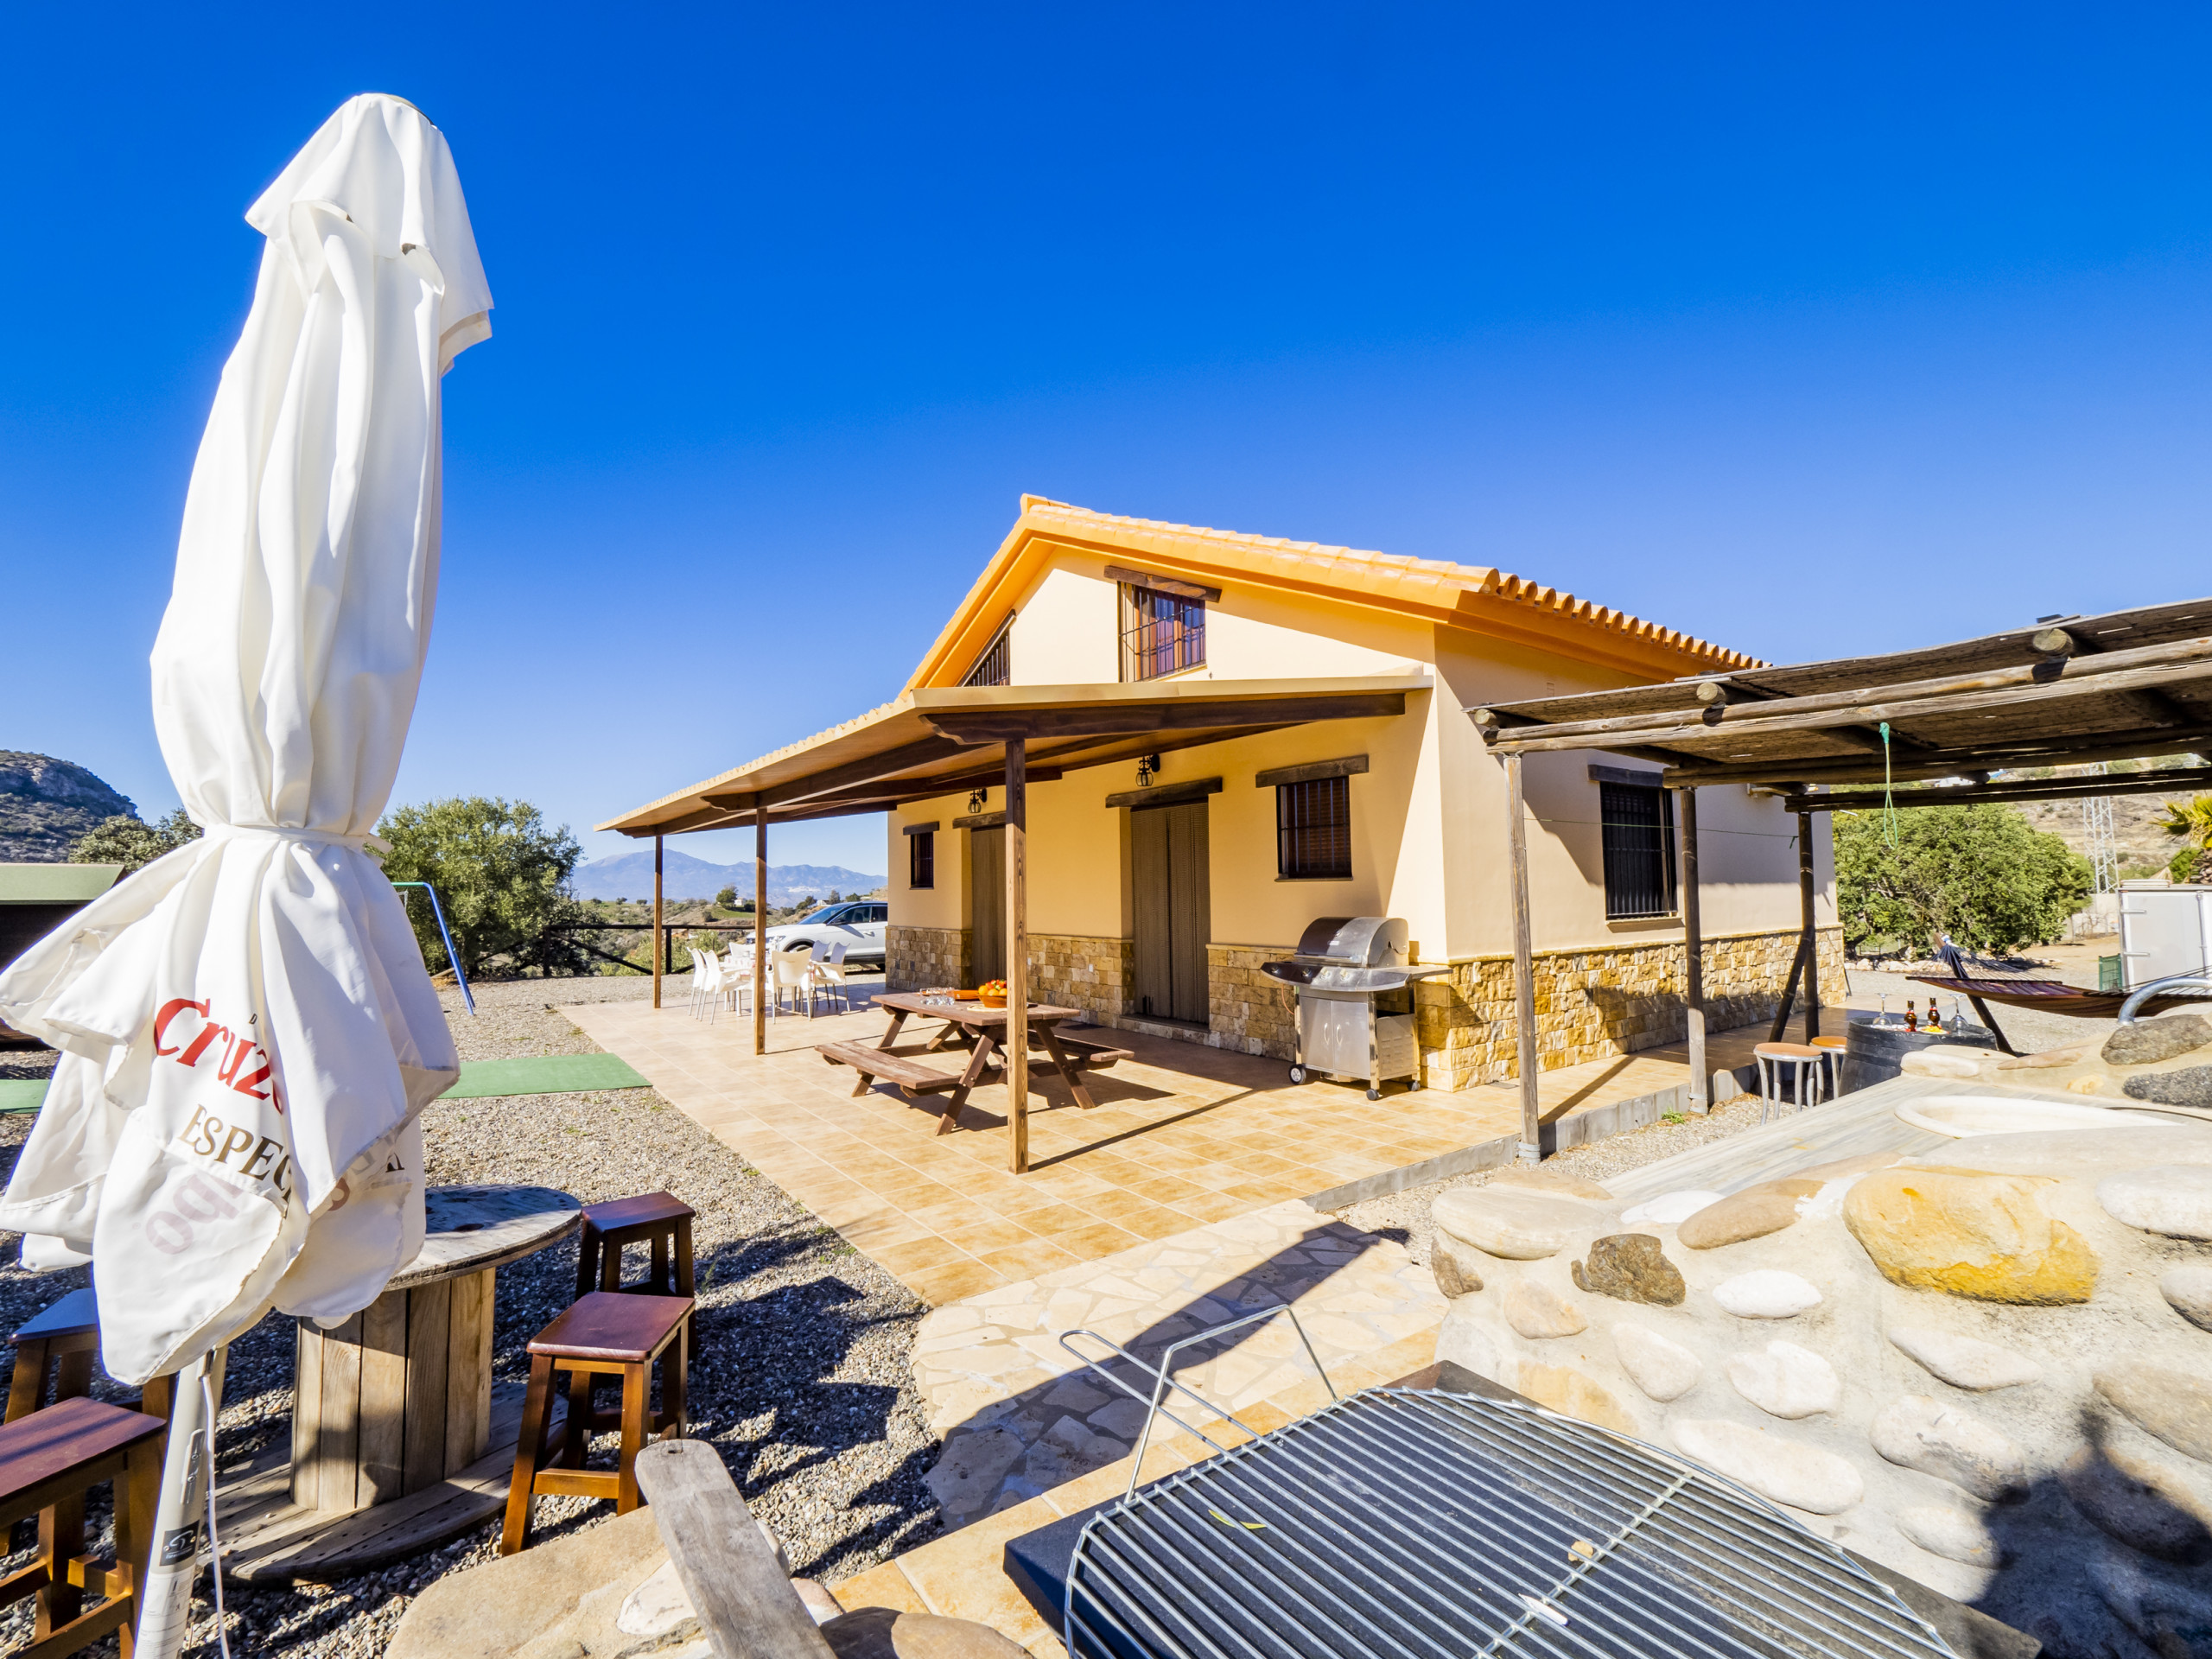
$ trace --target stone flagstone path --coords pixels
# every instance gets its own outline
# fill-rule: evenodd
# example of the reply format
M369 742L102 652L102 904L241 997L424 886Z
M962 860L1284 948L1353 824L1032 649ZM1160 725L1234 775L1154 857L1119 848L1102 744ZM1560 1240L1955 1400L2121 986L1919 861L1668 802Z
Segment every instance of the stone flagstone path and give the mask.
M918 1332L914 1363L933 1431L947 1438L930 1480L950 1529L1023 1502L1129 1455L1144 1426L1145 1407L1103 1382L1058 1340L1068 1332L1089 1330L1155 1363L1166 1345L1257 1310L1290 1306L1325 1370L1332 1371L1436 1327L1447 1306L1432 1276L1394 1239L1359 1230L1294 1200L970 1297L926 1315ZM1313 1381L1313 1369L1289 1319L1276 1318L1183 1354L1176 1379L1232 1413ZM1179 1414L1202 1425L1215 1414L1195 1410L1185 1395ZM1148 1375L1123 1363L1122 1372L1149 1390Z

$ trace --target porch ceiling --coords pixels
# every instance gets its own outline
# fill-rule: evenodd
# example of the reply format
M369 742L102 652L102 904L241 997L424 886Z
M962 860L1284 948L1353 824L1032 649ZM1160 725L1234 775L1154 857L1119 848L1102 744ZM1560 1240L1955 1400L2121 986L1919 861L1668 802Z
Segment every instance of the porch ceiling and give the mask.
M1408 693L1431 690L1429 677L1420 673L1389 677L1264 680L1189 679L1121 684L913 688L887 706L596 826L639 837L751 823L764 804L771 823L885 810L898 804L1004 782L1004 744L1024 740L1029 782L1051 781L1069 771L1317 721L1402 714Z

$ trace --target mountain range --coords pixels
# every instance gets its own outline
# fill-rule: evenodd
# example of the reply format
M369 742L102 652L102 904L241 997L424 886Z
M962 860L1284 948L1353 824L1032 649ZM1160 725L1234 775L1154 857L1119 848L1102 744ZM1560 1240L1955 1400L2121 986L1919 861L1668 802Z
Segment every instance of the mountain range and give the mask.
M109 817L137 815L132 802L80 766L41 754L0 750L0 861L66 861L72 844Z
M782 907L808 895L824 899L832 889L848 896L870 892L887 884L887 876L833 866L771 865L766 874L770 904ZM751 862L727 865L710 862L671 848L664 853L664 893L668 899L710 899L724 887L734 887L741 898L753 895L753 869ZM652 891L652 852L643 849L580 866L574 873L572 890L581 899L649 900Z

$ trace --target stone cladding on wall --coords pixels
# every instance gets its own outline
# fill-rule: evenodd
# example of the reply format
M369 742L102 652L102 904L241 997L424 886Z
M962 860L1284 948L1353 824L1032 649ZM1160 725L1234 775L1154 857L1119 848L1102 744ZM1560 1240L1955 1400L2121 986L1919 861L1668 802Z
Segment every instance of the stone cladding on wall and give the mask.
M1293 946L1208 945L1209 1046L1289 1060L1295 1055L1296 996L1294 988L1262 973L1261 963L1292 956Z
M969 976L972 963L969 930L936 928L891 923L886 933L886 979L888 990L908 991L938 986L969 987L972 982Z
M1687 1036L1684 984L1687 955L1681 941L1541 954L1534 960L1540 1065L1547 1071L1681 1041ZM1517 1075L1512 959L1509 955L1456 962L1450 974L1417 982L1416 1029L1428 1086L1456 1090ZM1773 1018L1800 937L1792 931L1706 939L1704 951L1707 1030L1719 1032ZM1842 930L1833 926L1818 931L1820 977L1825 995L1834 995L1844 985Z
M1109 1025L1122 1014L1129 1003L1134 969L1134 944L1128 939L1035 934L1030 936L1030 1000L1083 1009L1096 1020Z
M1109 1023L1127 1006L1133 969L1133 944L1129 940L1032 933L1029 939L1030 1000L1083 1009L1095 1019ZM932 928L893 923L887 930L887 988L904 992L935 986L973 987L971 930Z

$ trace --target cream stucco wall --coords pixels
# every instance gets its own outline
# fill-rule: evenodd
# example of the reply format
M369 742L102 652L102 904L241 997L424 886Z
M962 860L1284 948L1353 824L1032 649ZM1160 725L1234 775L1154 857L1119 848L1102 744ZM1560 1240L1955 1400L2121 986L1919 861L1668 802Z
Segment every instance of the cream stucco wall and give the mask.
M1530 755L1523 760L1532 928L1538 951L1610 948L1681 940L1680 920L1615 922L1605 918L1599 786L1588 775L1592 764L1656 772L1654 763L1592 750ZM1505 817L1507 790L1503 765L1465 717L1440 726L1444 766L1451 950L1454 957L1492 956L1512 950ZM1701 927L1708 937L1793 928L1799 924L1795 819L1776 801L1732 785L1700 791ZM1536 651L1447 630L1439 633L1440 697L1463 708L1604 689L1631 683L1630 678ZM1825 819L1815 819L1816 917L1823 925L1834 922L1833 862Z
M1299 596L1230 588L1206 610L1207 662L1180 677L1257 679L1332 676L1350 677L1396 673L1426 664L1431 655L1431 630L1426 623L1380 612L1358 611ZM1071 552L1049 567L1020 599L1010 632L1009 673L1013 684L1062 684L1119 681L1119 584L1104 577L1107 561Z
M1056 564L1021 598L1011 630L1010 681L1019 684L1064 684L1116 683L1119 677L1116 585L1103 579L1102 559L1087 570Z

